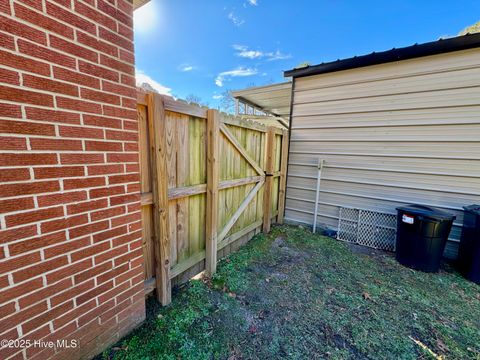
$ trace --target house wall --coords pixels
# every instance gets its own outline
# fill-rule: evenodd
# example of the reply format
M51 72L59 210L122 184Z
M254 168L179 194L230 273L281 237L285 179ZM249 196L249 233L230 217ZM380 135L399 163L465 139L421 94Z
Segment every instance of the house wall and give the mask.
M446 251L447 256L455 257L463 219L462 206L480 202L480 49L474 49L294 79L293 115L287 187L286 220L312 224L315 198L316 168L319 158L325 159L327 166L322 174L318 222L336 230L338 224L339 206L360 208L395 214L395 206L407 203L418 203L437 206L457 215Z
M0 339L44 340L73 339L79 341L80 348L1 347L0 359L90 358L136 326L144 319L143 264L139 196L138 144L131 2L123 0L0 0L0 260Z

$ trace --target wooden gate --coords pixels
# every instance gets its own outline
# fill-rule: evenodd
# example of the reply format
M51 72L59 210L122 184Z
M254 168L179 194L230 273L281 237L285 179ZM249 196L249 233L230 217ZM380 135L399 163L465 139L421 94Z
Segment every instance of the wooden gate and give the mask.
M211 275L216 271L217 256L223 256L233 251L261 230L269 232L272 219L283 222L285 183L288 146L287 132L279 128L268 127L211 110L187 104L162 95L138 92L138 105L140 140L141 191L146 287L147 291L157 290L158 300L165 305L171 301L171 282L181 282L204 270Z

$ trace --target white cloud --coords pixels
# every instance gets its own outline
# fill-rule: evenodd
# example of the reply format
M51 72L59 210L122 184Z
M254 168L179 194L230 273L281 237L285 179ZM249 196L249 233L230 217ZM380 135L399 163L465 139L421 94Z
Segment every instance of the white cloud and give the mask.
M235 44L233 47L236 51L236 55L243 58L254 59L259 59L264 58L268 61L287 59L291 57L291 55L281 53L278 49L274 52L264 52L260 50L253 50L248 48L248 46Z
M222 87L225 81L227 81L232 77L243 77L255 75L258 73L258 69L240 67L239 68L232 70L227 71L219 73L215 80L215 84L220 87Z
M155 1L151 1L138 9L134 11L134 29L135 33L148 33L152 31L158 25L159 19L159 12L156 5L157 4Z
M257 6L258 5L258 1L256 0L248 0L248 3L253 6Z
M189 72L195 69L195 66L188 64L183 64L179 66L179 70L183 72Z
M232 23L236 26L240 26L244 24L245 22L244 20L239 17L235 15L233 11L231 11L228 15L228 19L232 21Z
M216 100L222 99L223 97L223 95L217 94L215 95L213 95L212 98Z
M136 86L140 86L144 83L148 84L154 89L161 94L168 95L172 96L171 91L172 89L165 86L159 83L143 72L142 70L136 69Z

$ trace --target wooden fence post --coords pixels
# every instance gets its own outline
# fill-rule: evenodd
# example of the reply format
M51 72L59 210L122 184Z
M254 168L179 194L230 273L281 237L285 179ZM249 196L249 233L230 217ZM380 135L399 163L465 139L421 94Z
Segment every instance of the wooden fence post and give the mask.
M285 204L286 200L285 195L286 197L286 176L288 161L288 144L289 140L288 135L288 130L283 130L282 143L281 151L280 178L278 198L278 213L277 220L279 224L283 224L284 220Z
M155 268L157 299L163 306L168 305L171 301L170 259L169 226L168 201L168 190L166 146L165 116L163 98L157 94L148 94L147 102L148 106L148 117L152 172L152 188L154 208L154 218L155 240L154 246L155 254Z
M265 167L265 183L264 188L263 211L263 232L267 234L270 230L271 222L272 206L271 202L272 198L273 178L274 172L274 156L275 134L274 127L269 126L266 135Z
M219 171L219 153L220 120L218 111L210 109L207 113L207 177L206 231L206 245L205 266L207 275L210 276L216 272L217 258L217 245L218 235L217 231L218 213L218 199Z

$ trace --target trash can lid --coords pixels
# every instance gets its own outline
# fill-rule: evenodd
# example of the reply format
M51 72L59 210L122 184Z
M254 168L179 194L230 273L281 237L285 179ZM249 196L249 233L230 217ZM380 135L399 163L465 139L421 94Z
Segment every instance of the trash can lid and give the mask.
M465 211L467 211L475 214L480 216L480 205L474 204L473 205L465 206L463 207Z
M405 211L413 214L420 215L436 220L453 220L457 217L452 214L434 207L416 204L411 204L405 206L397 207L396 209L401 211Z

